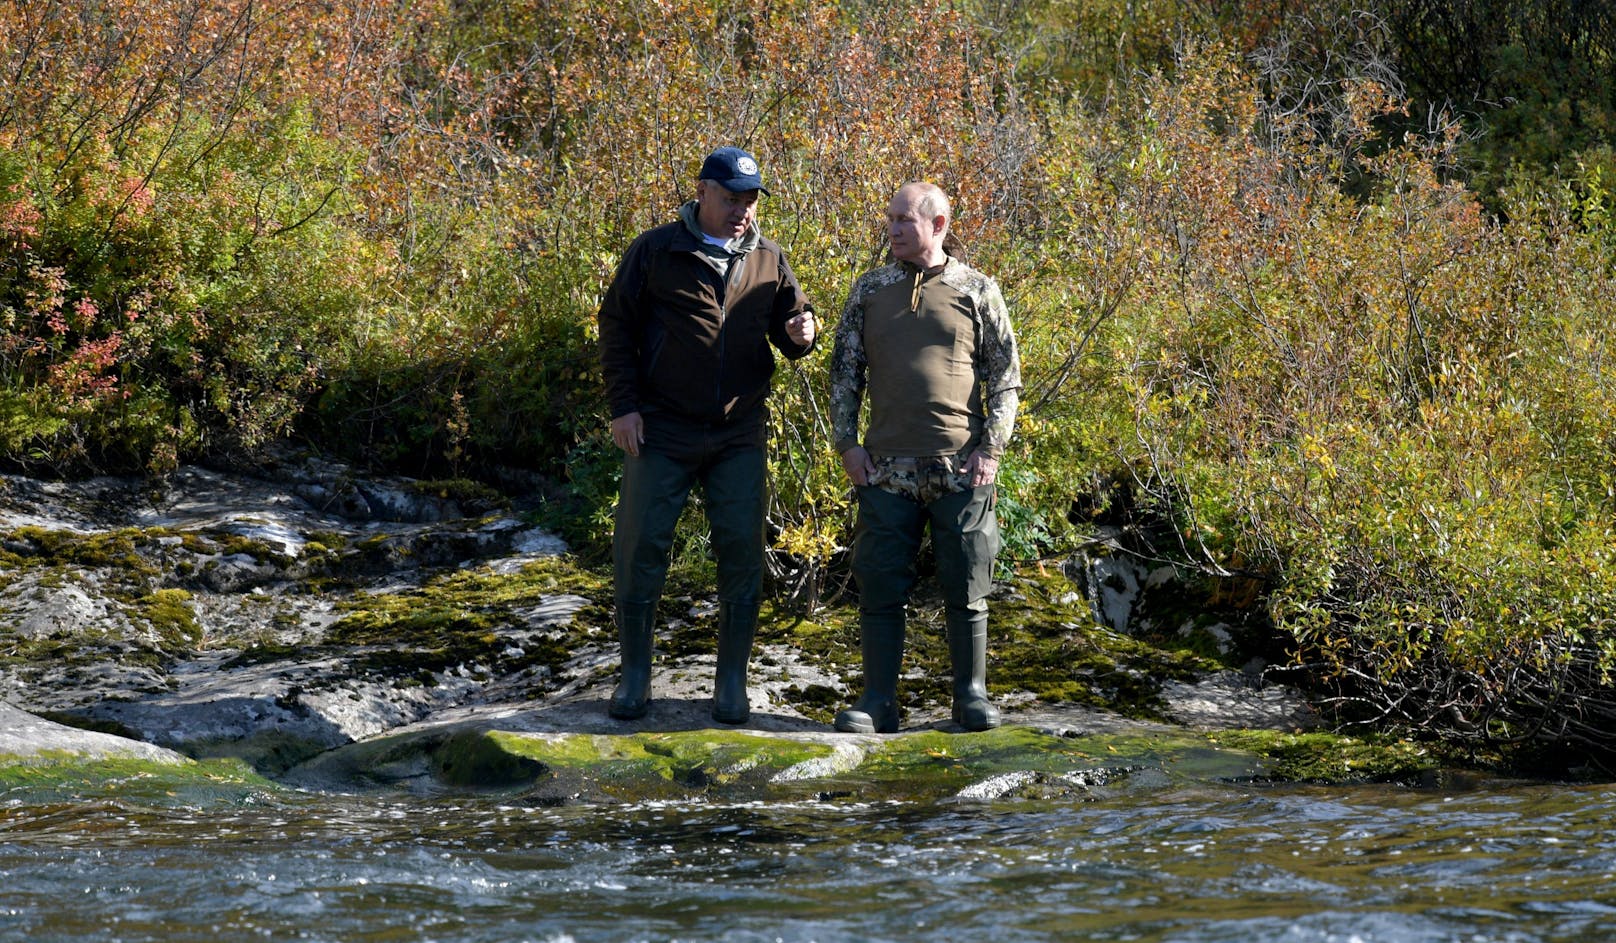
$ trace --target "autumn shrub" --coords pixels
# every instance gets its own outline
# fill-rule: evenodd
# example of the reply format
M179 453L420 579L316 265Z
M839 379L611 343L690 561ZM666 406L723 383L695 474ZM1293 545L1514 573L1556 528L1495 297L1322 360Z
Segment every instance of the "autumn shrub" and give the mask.
M8 224L0 260L9 276L0 291L4 338L0 356L0 418L5 454L15 463L67 471L167 470L182 456L247 450L284 432L314 387L320 353L349 303L350 239L320 216L344 186L353 161L288 115L233 132L201 122L168 129L161 137L131 134L118 153L92 140L63 162L36 142L18 141L4 158Z
M0 261L0 456L7 465L65 472L169 470L180 460L245 452L285 432L315 387L324 354L363 291L364 246L339 222L364 153L363 134L345 140L328 132L365 111L361 79L375 63L375 26L356 7L238 0L74 3L44 0L0 7L0 202L5 206Z
M1330 121L1265 101L1253 76L1216 52L1182 63L1178 79L1146 82L1103 136L1087 132L1093 116L1071 114L1069 138L1109 157L1096 171L1109 186L1091 190L1127 219L1134 275L1095 356L1110 363L1110 385L1133 415L1115 429L1117 466L1131 471L1136 499L1172 531L1152 552L1216 572L1254 573L1269 581L1267 611L1338 698L1343 718L1394 722L1452 738L1594 741L1609 712L1616 554L1611 531L1608 363L1616 349L1602 302L1612 289L1613 261L1594 182L1513 193L1509 223L1496 222L1447 173L1457 141L1448 131L1376 142L1376 116L1403 103L1370 79L1342 87ZM1067 212L1063 222L1071 245L1105 243L1096 217Z
M844 544L851 521L849 496L826 427L830 335L853 277L881 260L882 212L893 189L914 176L935 178L957 197L964 235L989 261L1005 250L1004 232L1030 216L1024 168L1030 163L1033 137L1016 105L1003 61L986 54L962 13L941 3L912 8L798 0L764 9L716 11L697 1L647 5L569 2L514 8L475 4L443 11L443 22L407 48L405 115L372 158L390 183L379 184L366 231L397 249L386 279L394 296L364 313L313 419L320 437L417 469L472 456L508 460L543 470L587 499L572 511L587 540L606 537L616 471L593 353L594 311L621 253L640 231L668 220L694 192L695 172L706 152L720 143L738 143L759 155L774 194L762 206L762 228L784 248L825 326L820 352L803 362L782 365L773 408L775 450L771 518L781 579L816 582Z
M547 506L545 522L564 534L583 554L597 549L608 530L617 462L611 461L594 338L595 301L611 269L603 251L592 247L588 220L551 220L549 208L531 208L517 192L479 208L445 203L419 208L410 228L419 241L419 257L390 259L383 277L392 291L362 312L332 358L337 363L300 427L314 442L355 461L424 477L473 476L534 490ZM543 482L522 482L510 472L539 472Z

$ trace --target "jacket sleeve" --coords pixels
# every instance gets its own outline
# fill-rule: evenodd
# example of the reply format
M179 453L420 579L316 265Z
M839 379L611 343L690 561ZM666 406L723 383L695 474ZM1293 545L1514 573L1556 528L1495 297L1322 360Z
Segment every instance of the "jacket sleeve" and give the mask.
M983 330L978 368L985 387L986 418L980 449L994 458L1001 457L1012 437L1022 384L1017 343L1006 305L997 284L989 280L982 296L977 301Z
M864 310L861 301L861 282L855 285L844 308L836 329L830 368L831 399L830 408L835 450L840 454L860 444L858 418L866 385L867 361L862 338Z
M778 250L778 288L769 326L770 343L789 359L799 359L807 355L816 344L800 345L791 339L786 329L787 322L798 315L812 310L812 306L796 280L783 251Z
M599 348L606 394L612 419L640 410L639 371L644 324L641 296L645 285L645 269L648 252L648 238L643 234L632 243L625 253L603 298L598 314Z

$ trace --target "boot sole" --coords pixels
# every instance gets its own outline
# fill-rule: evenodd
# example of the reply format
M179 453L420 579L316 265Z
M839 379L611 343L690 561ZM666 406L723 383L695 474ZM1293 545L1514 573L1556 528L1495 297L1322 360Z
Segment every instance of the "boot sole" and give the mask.
M643 718L649 711L650 701L637 705L628 705L610 704L607 712L610 717L620 720L635 720Z
M873 722L867 722L848 720L838 717L833 724L835 730L839 732L854 733L876 733Z
M998 728L1002 723L1002 718L997 712L976 722L967 723L961 712L955 711L952 718L955 724L970 732L979 732Z
M833 722L834 729L839 732L856 733L871 733L894 734L900 730L897 720L882 718L880 722L864 712L844 712L837 715ZM851 713L857 716L848 716Z

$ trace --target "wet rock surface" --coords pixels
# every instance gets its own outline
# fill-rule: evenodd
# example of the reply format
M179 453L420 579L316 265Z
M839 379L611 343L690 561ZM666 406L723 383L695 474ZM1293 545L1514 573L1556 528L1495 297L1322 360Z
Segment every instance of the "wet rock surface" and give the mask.
M107 733L85 730L53 722L0 701L0 756L29 757L65 754L99 758L118 757L177 763L183 763L186 759L182 754L136 740Z
M431 750L412 752L399 744L439 742L466 730L538 737L638 737L708 730L730 732L710 718L713 664L711 650L660 654L653 678L653 707L646 719L624 724L604 714L616 669L615 633L603 597L540 572L568 551L560 540L531 524L520 501L405 479L370 479L315 457L287 456L246 474L188 467L160 484L121 478L58 483L0 475L0 756L27 756L59 751L84 755L237 756L273 777L320 763L320 757L383 741L416 759L395 761L419 772ZM767 640L755 653L749 693L754 711L743 732L824 747L805 769L845 773L850 754L867 746L831 729L802 699L807 690L843 700L856 693L856 679L790 645ZM1296 693L1229 672L1161 686L1166 718L1188 728L1306 726L1312 717ZM1007 721L1056 738L1170 729L1075 705L1050 705L1013 692L1002 699ZM904 732L922 736L952 729L945 707L908 712ZM991 790L1051 788L1049 774L1025 782L1007 774ZM689 601L692 620L709 601ZM99 731L52 723L40 714Z

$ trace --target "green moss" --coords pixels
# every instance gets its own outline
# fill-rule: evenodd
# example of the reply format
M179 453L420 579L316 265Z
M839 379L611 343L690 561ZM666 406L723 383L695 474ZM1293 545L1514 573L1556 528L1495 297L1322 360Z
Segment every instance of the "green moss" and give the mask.
M989 686L994 693L1026 692L1047 704L1082 704L1141 719L1162 720L1161 683L1166 680L1192 680L1220 665L1191 651L1165 649L1095 626L1086 605L1067 578L1031 567L1019 570L990 603ZM758 644L786 644L801 651L806 661L841 678L845 690L857 690L863 685L857 606L846 604L818 608L810 617L777 603L765 603L761 611ZM947 647L944 614L933 581L920 582L910 612L900 699L907 711L945 709L951 702L951 662ZM691 618L692 600L711 600L712 590L688 567L671 575L658 618L670 628L659 645L661 655L674 661L712 652L715 646L716 614ZM846 697L826 685L816 685L792 704L807 717L828 723Z
M95 626L78 630L71 634L60 632L48 637L27 639L11 637L0 648L0 664L21 665L49 665L54 670L66 670L68 678L81 677L84 673L100 671L109 661L124 666L137 666L161 670L168 664L170 656L151 646L143 639L128 639L117 636L103 627Z
M961 775L965 778L1012 770L1066 771L1087 757L1066 741L1018 724L979 733L952 734L935 731L919 731L886 741L873 752L859 774L910 779L918 775Z
M659 784L675 788L678 793L744 785L763 786L777 772L808 760L830 755L830 746L778 737L764 737L737 731L703 729L668 733L647 733L624 736L573 735L560 737L536 737L512 733L489 733L489 739L507 753L534 761L553 771L585 772L608 791L627 789L639 794L648 787L659 792Z
M562 558L548 558L527 564L516 573L496 573L485 570L452 572L406 592L363 595L343 605L346 614L326 630L325 645L376 648L355 659L356 668L391 672L441 669L463 664L482 664L506 674L537 665L559 669L591 628L611 625L610 609L604 604L585 605L574 617L569 628L560 625L554 633L524 638L517 654L507 637L509 631L529 628L520 610L539 604L547 596L566 593L597 599L610 593L601 577L581 570Z
M307 540L310 545L319 545L323 548L330 551L339 551L347 547L349 541L347 536L339 532L331 531L314 531L307 534Z
M473 513L506 508L510 505L508 499L496 489L480 482L468 479L418 480L411 484L411 490L418 494L457 502Z
M1298 734L1258 730L1222 731L1207 738L1210 742L1243 750L1268 758L1272 762L1267 778L1281 781L1333 783L1372 782L1421 783L1437 775L1444 765L1437 752L1425 745L1385 736L1351 737L1328 733Z
M814 716L824 722L829 723L836 713L846 706L846 696L841 692L823 684L811 684L806 686L794 686L788 689L793 705L806 716Z
M781 772L807 760L830 755L830 746L783 737L766 737L739 731L703 729L670 733L646 733L622 736L467 731L396 736L354 745L318 758L307 774L348 785L355 782L419 786L428 779L439 788L525 790L536 798L637 801L722 791L726 797L765 796L775 791L770 781Z
M100 533L82 533L28 526L15 529L6 535L16 545L34 547L37 552L30 554L6 554L20 563L31 563L35 565L104 568L116 570L126 580L132 576L150 578L158 573L158 569L138 552L142 549L153 545L171 532L162 528L126 528Z
M432 751L431 758L434 773L442 781L450 785L461 787L503 788L530 785L548 772L546 765L518 750L511 749L510 744L492 735L468 733L454 736Z
M1023 725L1009 725L981 733L957 734L938 731L918 731L884 741L859 771L859 777L912 779L923 775L971 780L998 773L1026 771L1059 774L1101 767L1169 767L1182 764L1189 755L1201 756L1204 765L1211 754L1201 740L1189 735L1108 734L1085 737L1057 737ZM1225 757L1208 767L1208 778L1224 777L1236 769L1248 772L1251 763L1247 757Z
M245 555L258 562L284 567L293 561L275 545L265 541L234 534L227 534L222 537L222 545L225 553L231 555Z
M202 644L203 632L191 605L192 595L183 589L159 589L137 600L134 605L135 613L149 624L166 645L178 647L194 647Z
M932 799L954 795L1002 774L1026 774L1063 792L1115 780L1147 768L1174 778L1197 780L1246 780L1264 771L1260 761L1249 754L1213 746L1195 735L1117 735L1064 739L1014 725L983 733L956 735L927 730L880 738L821 739L713 728L627 735L553 734L489 731L404 735L345 748L317 760L316 773L344 781L419 785L427 777L441 788L522 790L538 801L638 801L708 795L731 800L849 795L867 799Z
M0 754L0 792L7 801L24 802L71 801L103 796L116 797L121 801L145 801L161 805L182 805L200 802L240 800L278 788L236 760L185 761L176 763L128 758L104 758L88 759L74 754L53 752L26 756Z
M181 541L180 546L184 551L201 556L211 555L219 552L216 544L205 536L191 531L185 531L180 534Z
M1065 577L1030 567L1021 569L990 602L988 684L993 693L1027 692L1045 704L1073 703L1111 710L1139 719L1161 719L1160 684L1168 679L1190 680L1218 665L1190 652L1164 650L1096 626L1074 586ZM911 607L900 698L908 710L942 708L951 703L951 667L943 609L932 584L922 581ZM759 638L786 642L803 650L808 660L843 677L850 690L860 687L861 664L856 607L843 605L819 610L811 620L766 607ZM804 713L827 722L835 708L817 702L804 705Z
M1114 710L1126 716L1144 719L1161 719L1160 683L1166 680L1191 680L1219 665L1190 652L1164 650L1095 625L1086 604L1066 577L1024 567L1013 582L1010 597L991 601L990 688L1027 690L1046 703L1078 703Z

